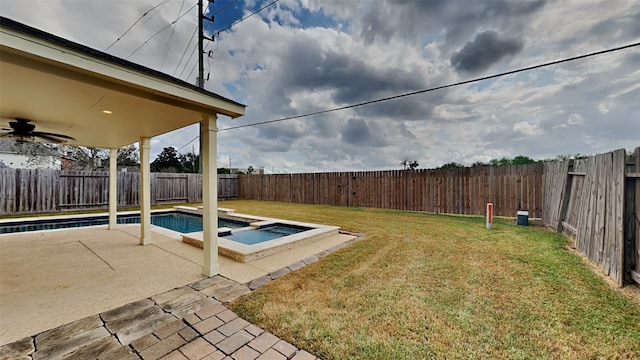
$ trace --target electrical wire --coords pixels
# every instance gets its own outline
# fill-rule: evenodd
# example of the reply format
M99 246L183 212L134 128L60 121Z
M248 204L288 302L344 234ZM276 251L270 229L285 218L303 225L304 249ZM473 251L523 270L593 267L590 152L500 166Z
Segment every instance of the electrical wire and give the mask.
M296 119L322 114L378 103L411 96L434 91L472 83L519 73L550 66L573 61L595 56L614 52L635 47L640 46L640 42L586 54L545 63L482 77L430 88L392 96L377 99L330 109L276 119L219 129L218 132L228 130L238 129L247 127L267 124Z
M108 46L104 51L105 52L107 51L119 41L123 37L140 21L147 15L152 11L157 8L165 4L170 0L164 0L159 3L141 15L127 30ZM153 17L155 14L151 16Z
M188 51L191 42L195 39L198 28L197 24L194 30L190 41L187 45L175 70L173 74L174 77L181 64L184 57ZM181 78L195 52L197 52L197 43L191 54L187 60L179 76L177 76ZM214 17L227 9L239 0L233 0L222 8L211 15ZM207 23L207 24L204 30L206 31L211 23ZM211 40L205 39L209 41Z
M194 141L199 138L199 135L198 135L192 139L176 150L176 152L178 152L185 147Z
M161 70L163 68L168 55L173 36L175 33L175 26L174 26L167 41L167 43L163 52L163 55L160 67ZM184 6L185 0L182 0L180 8L177 15L178 18ZM179 20L176 17L175 21Z
M183 74L187 68L190 61L194 54L197 53L198 49L198 45L197 41L194 45L194 49L192 50L191 54L185 63L183 68L179 76L181 79Z
M213 16L217 15L225 10L238 1L239 0L234 0L229 3L221 9L214 13Z
M230 25L216 32L216 36L223 32L228 30L239 23L240 23L250 17L275 4L281 0L274 0L274 1L253 12L250 14L236 21Z
M196 24L194 31L190 40L185 48L185 49L173 73L173 75L174 77L176 73L179 68L182 61L188 50L191 45L191 44L194 39L198 29L198 25ZM191 57L186 61L188 62L189 61Z
M186 78L188 82L188 78L189 79L196 68L198 64L198 62L195 62L190 72L189 73Z
M125 59L128 59L145 45L154 38L160 33L169 27L173 25L178 21L188 14L191 10L197 6L197 1L193 6L186 11L175 20L163 27L155 33L148 39L135 49L132 53L128 55Z

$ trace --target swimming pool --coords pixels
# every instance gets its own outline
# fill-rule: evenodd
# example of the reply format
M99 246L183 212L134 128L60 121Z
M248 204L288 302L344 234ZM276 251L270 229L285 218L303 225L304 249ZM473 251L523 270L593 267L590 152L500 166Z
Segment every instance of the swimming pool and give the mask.
M4 222L0 224L0 234L69 228L73 228L108 224L108 215L57 219L44 219L40 220ZM166 228L181 233L197 232L203 230L201 215L177 211L152 213L151 218L151 224ZM239 228L249 226L249 223L230 219L218 218L218 228L224 227L229 228ZM117 220L117 224L136 224L140 223L140 216L137 214L129 214L125 215L118 215Z
M252 245L291 235L300 233L305 231L312 230L312 228L292 225L284 224L273 224L263 227L232 232L230 235L223 236L223 238L227 239L247 245Z
M249 262L314 241L338 234L339 227L277 219L236 213L233 209L218 208L218 254L242 262ZM156 226L152 231L197 247L203 248L202 208L178 206L170 210L156 210L151 213L151 223ZM43 230L56 230L108 224L108 214L92 215L81 214L19 219L0 219L0 235L4 236L9 234ZM117 218L118 224L140 224L140 215L136 212L120 213Z

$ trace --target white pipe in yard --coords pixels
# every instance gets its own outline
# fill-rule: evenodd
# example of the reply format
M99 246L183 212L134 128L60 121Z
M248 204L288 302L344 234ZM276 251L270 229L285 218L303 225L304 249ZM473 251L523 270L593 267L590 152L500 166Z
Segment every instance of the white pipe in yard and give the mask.
M486 229L490 230L492 228L493 212L493 203L487 203L486 212Z

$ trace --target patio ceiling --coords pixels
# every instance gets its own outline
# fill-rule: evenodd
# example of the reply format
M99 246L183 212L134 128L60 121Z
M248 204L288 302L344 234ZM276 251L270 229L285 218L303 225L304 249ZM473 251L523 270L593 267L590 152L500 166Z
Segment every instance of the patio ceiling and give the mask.
M143 137L153 137L202 121L202 114L223 114L233 118L243 115L245 106L167 75L123 60L52 35L5 18L0 17L0 117L0 126L6 127L11 118L24 118L32 121L38 131L66 134L75 138L70 144L107 148L118 148L138 141ZM106 109L112 114L104 114Z

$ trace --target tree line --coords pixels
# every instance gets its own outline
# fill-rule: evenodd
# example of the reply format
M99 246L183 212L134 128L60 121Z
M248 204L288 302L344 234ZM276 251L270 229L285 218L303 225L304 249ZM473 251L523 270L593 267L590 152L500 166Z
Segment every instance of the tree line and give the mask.
M59 144L48 144L36 142L26 142L24 143L14 143L14 148L18 153L28 157L27 164L37 167L44 165L46 161L45 156L55 155L67 160L69 170L88 170L95 171L108 169L110 152L108 149L95 148L82 146ZM165 147L150 164L151 172L186 173L200 173L200 155L193 152L193 151L181 154L173 147ZM134 144L124 148L118 149L116 162L118 167L125 167L140 168L139 150ZM217 168L217 174L229 174L231 169ZM250 175L255 169L251 165L247 171Z
M536 160L530 157L522 155L515 156L514 158L503 157L499 159L492 159L488 162L484 162L478 161L473 163L470 167L491 166L517 165L521 165L554 161L560 161L572 159L583 159L588 157L588 155L581 154L571 154L559 155L554 158L538 160ZM455 162L450 162L438 167L441 168L461 168L466 167L465 165Z

